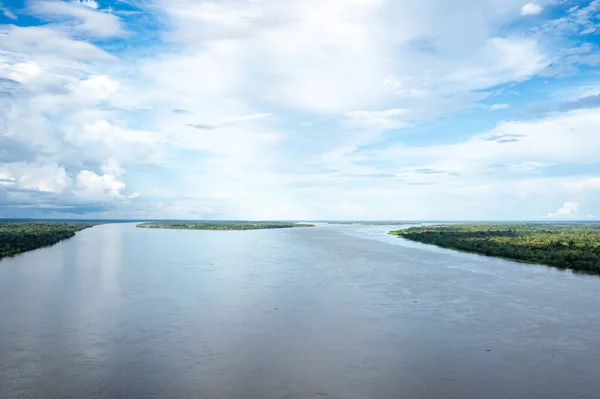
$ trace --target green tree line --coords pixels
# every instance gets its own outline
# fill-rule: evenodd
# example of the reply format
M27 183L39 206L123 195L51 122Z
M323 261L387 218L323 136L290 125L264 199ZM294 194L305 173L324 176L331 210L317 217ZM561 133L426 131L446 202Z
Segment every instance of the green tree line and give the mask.
M220 221L218 222L186 222L164 223L143 223L136 226L140 228L176 229L201 230L246 230L269 229L303 227L310 227L313 225L283 222L258 222Z
M54 244L60 241L74 236L76 232L94 225L94 223L82 222L34 222L30 221L26 222L8 222L4 221L0 223L0 258L15 255L27 251Z
M478 253L490 256L502 257L529 262L593 273L600 273L600 224L574 224L526 223L524 224L480 224L450 225L415 227L403 230L394 231L389 233L407 239L423 243L436 245L441 247Z

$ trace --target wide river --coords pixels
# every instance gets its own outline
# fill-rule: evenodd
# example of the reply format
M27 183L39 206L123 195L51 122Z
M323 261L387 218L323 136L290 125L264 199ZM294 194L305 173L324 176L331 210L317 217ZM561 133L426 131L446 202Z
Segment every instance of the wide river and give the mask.
M384 234L394 226L339 226L251 231L195 231L136 229L132 223L96 226L54 246L0 261L0 399L124 398L338 398L343 399L414 398L533 399L600 398L600 277L579 275L542 266L521 264L412 243Z

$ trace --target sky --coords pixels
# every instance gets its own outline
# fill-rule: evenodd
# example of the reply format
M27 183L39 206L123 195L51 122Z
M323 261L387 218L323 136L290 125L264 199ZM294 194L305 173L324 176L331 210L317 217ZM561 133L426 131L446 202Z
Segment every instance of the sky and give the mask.
M417 0L0 0L0 217L65 218L311 220L525 220L600 219L600 0Z

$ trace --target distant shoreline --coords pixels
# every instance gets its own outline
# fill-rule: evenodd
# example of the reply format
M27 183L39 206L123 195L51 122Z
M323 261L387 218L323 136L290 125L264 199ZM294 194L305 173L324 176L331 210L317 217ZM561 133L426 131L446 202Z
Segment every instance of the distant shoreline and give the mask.
M529 223L531 224L475 224L423 226L394 231L388 233L408 240L437 246L443 248L531 264L537 264L591 274L600 274L600 227L596 224L570 224L566 223L553 225Z
M150 222L136 225L137 228L164 229L197 230L215 230L230 231L235 230L239 231L248 230L274 229L285 228L310 227L315 227L311 224L299 223L256 222L203 222L171 223L156 223Z
M71 238L79 231L92 227L101 223L69 222L47 221L32 221L22 222L16 221L6 222L2 221L0 224L0 259L15 256L33 250L54 245L61 241Z

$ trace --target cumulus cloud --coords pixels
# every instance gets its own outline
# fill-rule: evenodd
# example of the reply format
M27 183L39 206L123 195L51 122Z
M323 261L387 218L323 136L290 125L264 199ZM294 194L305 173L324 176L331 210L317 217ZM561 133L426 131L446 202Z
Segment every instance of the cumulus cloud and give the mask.
M77 97L81 101L96 101L107 100L119 92L119 83L106 75L93 75L83 79L72 83L69 87L73 95Z
M133 2L145 18L132 18L114 2L115 11L100 8L106 4L90 0L57 1L32 0L27 11L43 22L40 26L0 26L0 164L56 165L48 176L33 170L19 174L15 166L4 166L0 187L25 202L21 190L34 192L54 207L104 203L121 204L116 212L145 212L122 204L133 201L132 186L155 216L163 210L179 217L217 215L234 218L349 217L352 213L374 218L433 216L507 213L502 204L524 215L539 214L555 207L555 198L585 198L596 190L593 173L552 178L549 174L562 164L595 165L600 148L596 98L565 100L560 113L542 113L527 121L492 121L497 114L485 111L518 107L510 92L528 94L525 82L558 66L592 65L593 45L557 50L566 40L542 32L565 33L568 28L548 20L537 31L514 23L523 7L523 0L484 0L470 3L469 13L454 13L455 3L435 0L387 2L358 0L338 1L297 0L268 2L227 0L218 2L189 0ZM577 34L594 26L592 3L563 17ZM136 34L139 20L158 21L139 30L153 28L150 44L140 49ZM528 198L543 186L545 195L531 210L516 199ZM447 207L435 200L447 196ZM420 210L402 216L402 209Z
M0 185L4 185L10 188L36 190L44 192L59 193L70 187L72 182L64 168L54 163L44 164L36 164L21 162L8 163L0 164Z
M528 3L523 6L523 7L521 11L521 15L527 16L528 15L536 15L540 14L543 10L543 9L540 5L533 3Z
M102 163L101 169L103 173L107 175L118 176L123 174L124 173L124 169L123 168L118 160L114 158L111 158Z
M127 191L125 183L118 179L116 173L122 172L114 161L108 160L102 169L108 172L100 175L88 170L80 170L73 179L64 167L55 163L36 163L16 162L0 164L0 206L27 207L33 206L48 209L59 209L64 208L70 210L86 207L95 204L113 204L122 203L138 197L136 193Z
M100 175L88 170L83 170L76 175L74 191L75 195L89 200L124 199L137 197L136 193L125 194L123 191L126 187L125 183L119 180L113 174L106 174Z
M99 7L99 5L97 1L93 0L73 0L73 2L78 3L84 6L94 9L98 9Z
M230 40L220 54L210 58L216 61L226 55L233 62L246 64L245 71L238 71L226 62L213 76L228 72L228 77L239 77L249 73L257 73L266 78L260 89L275 101L308 111L329 112L346 112L377 107L383 100L397 97L407 101L416 98L432 103L431 96L443 98L450 91L480 89L486 86L526 78L545 66L540 48L531 40L495 37L467 41L459 31L452 29L443 17L449 11L447 6L430 1L412 4L405 3L397 7L381 1L368 2L360 1L335 2L293 1L284 3L234 2L217 3L181 1L166 6L166 13L171 19L173 28L169 33L169 39L180 41L192 48L200 40L209 40L207 50L223 46L216 39L226 37ZM432 37L433 41L454 51L435 55L425 52L410 44L420 35ZM476 5L481 13L500 16L502 11L489 2L481 2ZM466 18L460 21L477 35L480 21ZM389 25L385 15L394 15L396 23ZM199 64L200 59L196 57L185 62ZM388 59L391 52L397 54L393 62ZM455 78L447 82L445 76ZM419 26L413 22L419 18Z
M548 214L549 217L565 217L574 216L576 213L579 207L579 203L575 202L565 202L562 207L560 207L557 211L549 213Z
M169 144L165 139L155 132L149 131L129 129L123 126L118 122L106 118L111 115L95 112L82 111L70 116L65 121L65 126L63 134L63 141L83 151L88 159L92 159L98 162L102 162L108 158L115 158L124 165L155 163L160 161Z

